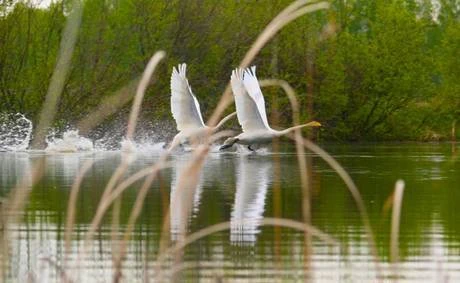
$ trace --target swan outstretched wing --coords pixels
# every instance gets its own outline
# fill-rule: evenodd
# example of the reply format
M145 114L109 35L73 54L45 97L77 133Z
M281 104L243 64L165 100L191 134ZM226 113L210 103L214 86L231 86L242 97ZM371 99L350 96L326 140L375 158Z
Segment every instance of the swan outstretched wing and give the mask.
M258 112L266 128L269 128L266 112L265 106L265 102L258 80L256 76L256 67L252 66L251 68L245 68L244 73L243 83L250 97L255 103L257 107Z
M238 120L244 132L260 130L266 130L268 124L264 122L257 105L253 99L251 98L246 89L244 83L244 70L239 68L232 71L231 80L231 85L233 93L235 99L235 103L236 107Z
M198 101L194 95L188 82L186 75L186 63L178 65L177 70L174 66L171 78L171 111L177 125L177 130L182 131L187 129L191 129L204 126L204 124Z

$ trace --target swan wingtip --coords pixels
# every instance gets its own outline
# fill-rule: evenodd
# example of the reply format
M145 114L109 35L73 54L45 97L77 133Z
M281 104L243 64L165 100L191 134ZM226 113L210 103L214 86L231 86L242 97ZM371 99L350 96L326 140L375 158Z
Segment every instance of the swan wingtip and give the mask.
M243 72L245 76L250 76L248 77L256 78L256 66L254 65L245 69L244 70Z

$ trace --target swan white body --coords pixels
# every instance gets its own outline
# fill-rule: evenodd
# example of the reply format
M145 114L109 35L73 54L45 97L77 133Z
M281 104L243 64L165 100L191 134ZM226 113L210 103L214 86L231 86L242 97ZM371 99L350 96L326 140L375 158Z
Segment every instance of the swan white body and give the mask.
M193 140L199 140L204 137L209 131L214 132L222 125L236 114L235 112L225 117L214 127L209 127L204 124L200 109L200 106L197 99L193 93L186 77L186 63L178 65L177 70L174 66L171 78L171 111L179 132L174 138L169 148L171 150L178 145Z
M235 101L236 109L238 120L244 132L232 138L227 139L221 149L229 148L235 143L247 145L250 150L252 145L263 144L271 142L273 138L279 137L299 128L320 126L320 123L315 121L305 124L296 126L280 131L273 129L269 126L265 109L265 101L256 76L256 68L252 67L244 70L239 68L233 71L231 77L231 84Z

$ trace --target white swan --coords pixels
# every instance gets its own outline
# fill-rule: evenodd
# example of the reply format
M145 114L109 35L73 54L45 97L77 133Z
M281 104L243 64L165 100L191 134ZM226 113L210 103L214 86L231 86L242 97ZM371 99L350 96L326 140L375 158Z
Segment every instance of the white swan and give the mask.
M220 150L228 148L237 143L247 145L249 150L254 151L251 147L252 145L269 143L274 138L287 134L293 130L305 127L317 127L322 125L318 122L314 121L304 124L292 127L279 131L273 129L269 126L265 109L265 102L256 75L256 69L255 66L244 70L240 68L235 69L232 73L231 78L231 84L235 101L236 109L238 120L244 132L234 137L228 138L220 148Z
M178 145L194 139L201 139L206 133L206 131L215 131L231 118L236 115L236 111L224 117L215 127L209 127L204 124L198 101L191 89L186 76L186 64L184 63L178 65L177 70L174 66L171 78L171 112L176 122L178 133L172 141L168 150L171 150Z

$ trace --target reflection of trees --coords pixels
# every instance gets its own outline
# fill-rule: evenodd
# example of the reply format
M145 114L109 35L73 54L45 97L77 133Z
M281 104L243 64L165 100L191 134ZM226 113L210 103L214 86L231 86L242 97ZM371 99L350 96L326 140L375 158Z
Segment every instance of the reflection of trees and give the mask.
M8 190L14 187L17 182L26 181L30 181L31 173L31 166L30 157L28 153L5 152L0 154L0 191L2 195L7 192L3 190Z
M406 185L402 207L400 234L400 252L402 259L410 257L423 255L429 251L427 247L433 234L432 228L438 223L442 223L446 230L453 229L447 233L450 240L460 241L460 233L453 233L460 230L459 224L455 216L455 209L454 205L456 192L453 188L459 183L458 168L458 164L450 163L447 148L439 145L435 147L429 145L411 146L393 146L366 146L354 147L348 146L332 148L338 159L349 172L360 190L368 210L372 226L374 230L380 255L386 259L389 255L391 208L390 197L393 191L395 181L399 178L405 179ZM365 241L363 234L362 225L355 203L340 179L321 162L317 174L321 176L321 193L313 199L313 224L352 246ZM446 233L440 230L435 233Z
M458 212L460 197L460 160L456 159L457 160L448 160L444 165L444 169L447 173L447 175L444 183L437 188L440 200L440 215L446 239L450 242L457 242L457 254L458 252L458 245L460 242L460 224Z

